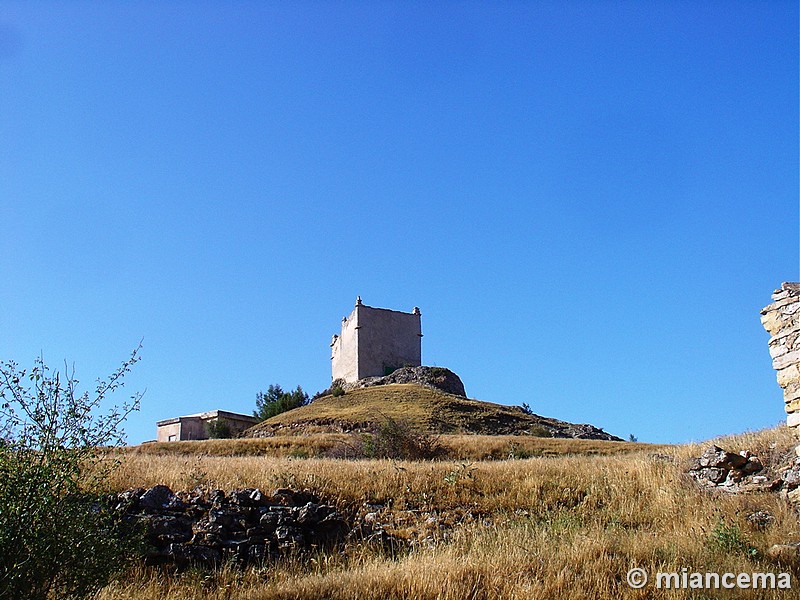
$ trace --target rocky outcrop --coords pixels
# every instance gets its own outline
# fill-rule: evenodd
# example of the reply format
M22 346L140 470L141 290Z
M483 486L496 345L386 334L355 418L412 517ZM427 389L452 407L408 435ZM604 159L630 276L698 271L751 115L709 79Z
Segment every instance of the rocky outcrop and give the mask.
M786 453L779 453L779 458L765 464L756 456L745 450L736 453L727 451L715 445L709 445L700 456L690 461L688 473L704 487L730 493L765 491L776 492L800 508L800 447Z
M764 466L758 457L745 450L738 453L729 452L715 445L709 445L699 457L692 460L689 469L689 474L704 486L733 492L741 491L745 488L772 489L773 483L764 473Z
M348 383L338 379L332 387L337 385L346 391L359 388L393 384L415 384L439 390L462 397L466 397L465 389L463 383L457 374L446 368L440 367L420 366L416 367L406 367L398 369L390 374L382 377L371 377Z
M800 340L800 283L784 283L772 295L773 302L761 310L761 321L765 329L770 333L769 350L773 366L777 373L777 380L783 391L788 426L800 426Z
M625 441L620 438L606 432L602 429L590 424L576 424L559 421L554 421L558 424L550 429L552 437L594 440L615 441Z
M226 492L222 490L175 493L166 486L158 485L148 489L139 488L120 493L113 499L116 510L122 513L123 520L138 525L149 544L143 560L149 565L166 564L181 568L191 565L214 567L229 561L244 566L321 547L332 547L342 543L350 531L349 525L335 507L324 503L308 492L279 489L268 495L254 488Z

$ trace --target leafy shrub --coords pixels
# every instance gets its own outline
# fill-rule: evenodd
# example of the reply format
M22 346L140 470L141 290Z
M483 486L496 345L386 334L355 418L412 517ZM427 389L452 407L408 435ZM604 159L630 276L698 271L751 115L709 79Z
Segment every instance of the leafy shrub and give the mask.
M444 448L440 445L438 437L427 432L419 430L406 422L387 417L384 423L375 427L371 431L356 435L351 442L334 449L330 455L337 458L367 458L371 459L382 458L405 460L425 460L439 458L444 454Z
M528 434L534 437L550 438L554 437L552 431L546 427L542 425L535 425L527 429Z
M535 454L526 449L519 445L512 441L509 445L509 449L506 457L510 460L519 459L525 459L533 457Z
M324 396L333 395L334 397L338 397L345 394L344 386L345 380L338 378L333 380L330 386L323 390L317 392L312 396L310 401L312 402Z
M40 357L30 371L22 370L13 361L0 364L0 487L0 598L31 599L86 597L107 583L112 572L122 567L135 549L126 538L123 529L102 501L103 484L116 463L104 456L102 446L122 442L123 433L120 426L131 411L138 409L141 394L134 394L129 402L102 415L97 414L106 397L123 386L124 376L138 359L139 347L107 381L98 380L94 394L78 394L74 372L52 373Z
M728 524L724 520L720 520L716 526L711 532L708 539L710 546L715 549L725 553L738 554L754 558L758 556L758 552L756 548L752 546L747 538L735 523Z
M229 423L223 419L218 419L208 422L206 425L207 432L210 439L229 439L234 436Z
M282 413L309 404L309 398L299 385L294 391L288 392L284 392L280 385L270 385L266 393L258 392L256 402L256 409L253 414L254 416L262 421Z

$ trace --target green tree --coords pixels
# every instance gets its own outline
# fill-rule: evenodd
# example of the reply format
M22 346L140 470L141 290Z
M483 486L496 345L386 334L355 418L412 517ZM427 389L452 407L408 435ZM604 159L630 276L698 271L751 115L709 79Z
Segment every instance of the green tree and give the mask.
M112 512L104 509L102 495L107 477L116 465L104 445L123 443L121 424L131 412L138 409L141 395L136 393L125 403L100 412L107 397L123 386L124 377L139 359L139 348L106 380L98 380L94 393L78 393L74 369L53 373L39 357L31 370L21 370L14 361L0 364L0 521L0 599L80 598L90 595L105 584L112 573L123 565L132 549Z
M288 392L284 392L280 385L270 385L266 393L258 392L256 399L256 409L253 414L257 418L263 421L278 414L309 404L309 398L299 385L294 391Z

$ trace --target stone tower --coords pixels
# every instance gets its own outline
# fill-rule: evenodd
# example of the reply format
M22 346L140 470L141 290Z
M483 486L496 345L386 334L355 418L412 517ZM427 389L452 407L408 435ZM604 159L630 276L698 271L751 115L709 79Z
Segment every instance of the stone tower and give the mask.
M349 316L342 319L341 334L333 336L331 344L332 378L352 382L368 377L387 375L396 369L408 366L421 366L421 312L416 306L411 313L372 307L363 304L359 295L353 311Z

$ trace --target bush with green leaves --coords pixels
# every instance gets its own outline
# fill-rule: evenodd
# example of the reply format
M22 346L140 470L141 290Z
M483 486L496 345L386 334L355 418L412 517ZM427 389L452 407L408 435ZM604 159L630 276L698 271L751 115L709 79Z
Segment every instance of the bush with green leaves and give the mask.
M439 458L443 453L443 449L440 444L438 436L418 429L407 422L387 417L383 423L375 428L372 432L362 434L359 445L361 453L365 458L385 458L407 460L423 460Z
M223 419L216 419L205 424L209 439L229 439L233 437L233 432L229 423Z
M716 526L710 533L708 537L709 545L714 549L727 554L735 554L742 555L752 558L758 558L758 550L750 542L736 523L729 523L724 520L719 520Z
M284 392L280 385L270 385L266 393L258 392L256 400L256 409L253 414L254 416L262 421L284 412L307 405L310 401L308 396L299 385L294 391L288 392Z
M123 526L103 502L104 485L111 470L116 466L105 447L123 442L122 423L131 412L138 409L141 395L135 393L126 403L103 410L107 398L121 387L125 376L139 359L139 347L107 380L98 380L93 394L78 391L74 368L55 373L39 358L30 370L20 369L14 361L0 364L0 599L51 599L87 597L104 585L112 574L124 565L136 548L127 537Z

